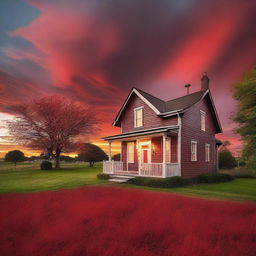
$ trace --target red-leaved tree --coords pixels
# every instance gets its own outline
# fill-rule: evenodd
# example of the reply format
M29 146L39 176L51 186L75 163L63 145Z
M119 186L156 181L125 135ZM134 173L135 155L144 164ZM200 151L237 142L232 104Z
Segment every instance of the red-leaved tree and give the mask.
M21 144L33 149L37 149L45 151L55 159L55 168L60 168L60 154L63 152L69 152L75 150L74 146L75 146L79 135L89 135L95 132L97 129L98 120L96 119L95 114L90 108L85 108L66 98L54 95L55 96L47 96L27 104L19 105L14 108L16 116L14 120L9 122L8 126L11 134L17 143Z

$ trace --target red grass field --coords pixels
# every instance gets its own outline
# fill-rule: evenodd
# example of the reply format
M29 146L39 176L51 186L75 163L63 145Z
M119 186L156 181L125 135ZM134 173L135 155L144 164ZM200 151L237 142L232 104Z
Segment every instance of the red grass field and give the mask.
M126 256L147 255L176 256L190 255L201 256L256 255L256 204L207 200L168 194L138 190L107 187L90 187L80 189L24 194L0 195L0 256L7 256L36 256L40 255L45 256Z

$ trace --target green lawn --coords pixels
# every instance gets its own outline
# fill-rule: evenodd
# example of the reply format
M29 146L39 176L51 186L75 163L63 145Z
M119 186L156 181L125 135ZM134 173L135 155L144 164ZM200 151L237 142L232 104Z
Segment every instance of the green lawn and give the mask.
M0 193L29 192L47 190L55 190L65 188L70 188L79 187L87 185L105 184L109 183L106 181L98 180L96 175L102 171L102 165L98 164L92 168L85 163L67 164L62 164L62 169L60 170L41 171L39 168L39 163L26 163L18 164L16 170L12 164L6 163L0 161ZM240 200L256 200L256 179L242 178L238 178L230 182L211 184L190 185L185 187L180 188L160 189L145 187L130 185L120 185L126 187L137 188L158 191L180 193L193 196Z
M184 187L178 188L156 188L143 186L133 185L131 184L123 185L132 188L144 189L148 190L157 191L177 193L183 194L191 196L197 196L210 198L238 200L252 200L256 201L256 179L246 178L238 178L234 180L229 182L209 184L189 185Z
M22 163L18 164L16 170L13 165L8 163L0 162L0 193L27 192L39 191L44 190L54 190L64 188L81 187L79 186L99 184L107 182L98 180L96 175L101 171L102 165L97 165L91 169L86 163L66 164L62 164L62 169L58 170L41 171L39 168L39 163Z

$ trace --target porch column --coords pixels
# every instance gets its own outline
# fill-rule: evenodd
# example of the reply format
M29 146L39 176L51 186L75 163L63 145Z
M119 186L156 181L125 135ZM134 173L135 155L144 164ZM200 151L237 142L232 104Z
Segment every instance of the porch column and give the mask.
M163 149L162 154L163 154L162 156L163 162L162 166L163 170L163 177L166 177L166 135L164 134L162 138L163 138L163 144L162 142L163 146Z
M108 160L111 161L111 141L107 141L109 142L108 153Z

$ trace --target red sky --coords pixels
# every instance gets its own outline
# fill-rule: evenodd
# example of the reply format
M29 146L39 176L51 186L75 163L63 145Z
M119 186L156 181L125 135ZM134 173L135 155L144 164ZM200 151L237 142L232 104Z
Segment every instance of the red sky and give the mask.
M17 0L11 5L5 4L2 15L5 25L0 32L0 58L0 118L1 124L0 155L17 146L6 141L7 132L2 127L6 118L10 116L10 106L49 94L60 94L95 108L102 120L100 133L90 139L104 147L104 142L99 139L103 136L118 133L120 129L114 128L110 125L131 87L135 86L166 100L186 94L184 84L192 83L191 92L199 90L201 74L206 70L211 80L210 86L223 128L224 133L218 136L221 139L228 139L232 143L231 148L234 152L241 147L241 143L233 131L235 125L230 119L236 108L236 104L232 97L231 88L233 83L242 77L243 73L251 68L256 62L256 34L255 30L256 20L256 1L236 0L203 1L197 0L158 1L144 0L84 1L80 0L68 1L33 0L25 1ZM33 153L26 150L27 155Z

